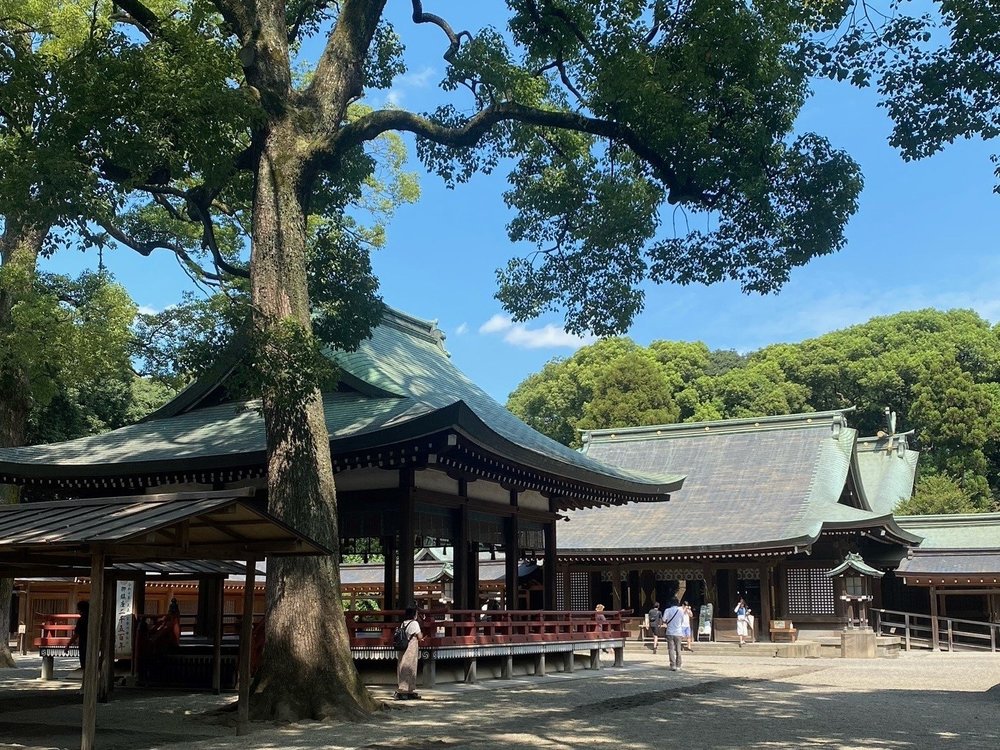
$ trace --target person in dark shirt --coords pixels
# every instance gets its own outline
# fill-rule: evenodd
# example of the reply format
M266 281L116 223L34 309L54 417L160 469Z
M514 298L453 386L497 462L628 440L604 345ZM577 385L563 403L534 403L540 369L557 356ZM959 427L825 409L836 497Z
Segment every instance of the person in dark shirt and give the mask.
M79 645L79 657L81 669L85 669L86 665L87 640L89 621L89 602L85 600L77 602L76 607L79 617L74 628L73 634L66 648L67 652L69 647L75 645Z

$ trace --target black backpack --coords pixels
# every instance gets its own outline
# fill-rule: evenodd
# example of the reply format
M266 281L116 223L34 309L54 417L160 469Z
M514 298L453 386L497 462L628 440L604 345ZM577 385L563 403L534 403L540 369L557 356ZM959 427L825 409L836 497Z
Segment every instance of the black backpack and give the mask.
M403 650L407 648L410 638L406 632L407 627L410 621L405 621L396 627L393 634L393 645L396 649Z

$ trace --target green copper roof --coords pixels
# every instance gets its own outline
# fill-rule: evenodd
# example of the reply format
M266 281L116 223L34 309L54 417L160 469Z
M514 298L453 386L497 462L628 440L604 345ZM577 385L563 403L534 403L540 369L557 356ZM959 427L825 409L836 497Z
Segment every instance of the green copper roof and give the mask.
M583 556L601 551L611 554L635 553L694 554L716 551L787 549L812 544L824 529L864 528L912 543L918 539L900 530L889 515L870 512L862 498L850 498L845 491L857 433L845 425L845 411L589 432L584 436L586 453L603 461L642 471L656 471L668 467L687 476L684 486L666 505L631 505L595 511L580 510L569 513L570 523L559 528L559 554Z
M648 472L607 465L547 438L520 421L461 373L453 364L443 346L443 335L430 323L387 309L383 322L355 352L327 352L343 368L342 383L354 391L323 394L332 452L356 450L409 439L452 428L511 460L540 471L601 487L660 498L680 487L684 477L666 471ZM11 477L88 475L107 475L129 471L149 471L181 461L180 471L245 464L262 458L265 449L263 425L256 402L199 407L232 368L229 363L193 385L144 421L109 433L53 445L0 450L0 473Z
M913 516L897 516L896 520L905 530L924 538L919 547L921 551L929 549L1000 549L1000 513L984 513L980 514L956 514Z
M912 494L919 453L908 448L905 435L890 437L859 439L857 443L857 461L866 496L873 510L880 513L891 513L901 500L909 498Z
M861 574L879 578L883 577L884 573L866 564L859 553L849 552L841 563L833 569L827 572L827 576L833 577L845 574L854 571Z

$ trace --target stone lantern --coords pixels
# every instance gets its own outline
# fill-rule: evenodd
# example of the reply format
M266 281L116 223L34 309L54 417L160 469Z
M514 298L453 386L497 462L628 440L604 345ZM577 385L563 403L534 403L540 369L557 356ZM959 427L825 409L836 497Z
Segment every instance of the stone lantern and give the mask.
M826 573L828 577L843 579L841 600L845 602L846 618L845 630L870 630L867 614L867 609L872 599L872 580L881 578L884 574L865 563L860 554L851 552L846 555L842 563Z

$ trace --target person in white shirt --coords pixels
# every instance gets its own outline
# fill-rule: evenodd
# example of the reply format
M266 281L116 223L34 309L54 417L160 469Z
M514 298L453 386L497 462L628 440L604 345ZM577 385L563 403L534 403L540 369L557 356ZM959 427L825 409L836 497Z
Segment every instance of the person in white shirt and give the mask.
M682 658L681 654L682 642L684 638L683 621L683 613L676 599L669 601L669 606L664 611L662 617L665 628L669 662L670 671L677 671L681 669Z
M397 673L398 683L394 698L398 700L415 699L420 697L416 690L417 669L419 654L419 643L423 637L421 628L417 618L415 606L405 609L404 620L402 624L408 640L406 647L399 657Z

